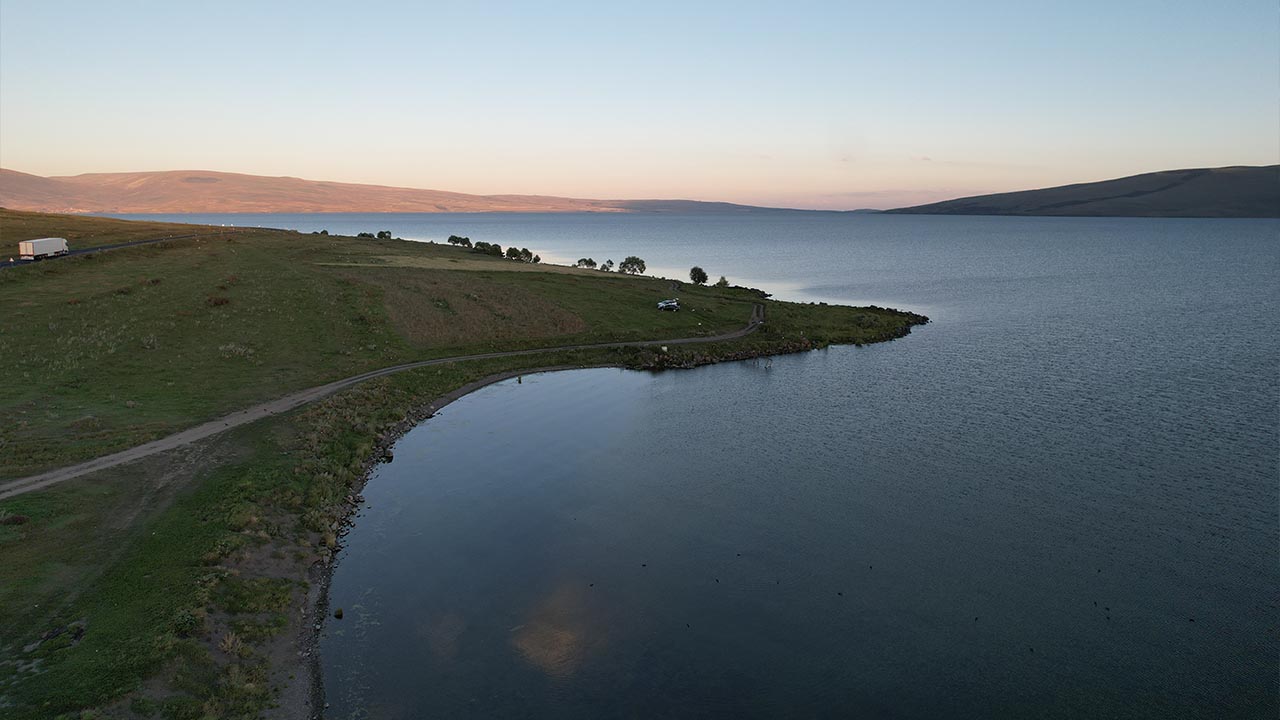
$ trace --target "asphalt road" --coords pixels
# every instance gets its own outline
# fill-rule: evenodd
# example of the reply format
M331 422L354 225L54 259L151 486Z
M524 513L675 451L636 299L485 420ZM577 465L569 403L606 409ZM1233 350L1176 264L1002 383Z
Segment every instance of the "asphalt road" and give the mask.
M177 448L239 426L300 407L367 380L412 369L455 362L532 355L568 350L676 345L725 341L743 337L757 330L764 321L764 306L755 303L748 325L738 330L714 336L661 340L560 346L540 349L499 352L459 356L414 362L374 370L294 393L202 424L163 438L115 453L70 466L0 484L0 500L43 488L84 475ZM524 370L525 375L536 371Z
M18 260L16 251L13 252L12 259L6 258L0 262L0 269L53 261L63 258L90 254L123 248L151 244L171 240L187 239L198 237L214 237L227 234L242 232L242 229L229 229L212 233L197 233L159 237L80 249L73 249L64 255L33 261Z

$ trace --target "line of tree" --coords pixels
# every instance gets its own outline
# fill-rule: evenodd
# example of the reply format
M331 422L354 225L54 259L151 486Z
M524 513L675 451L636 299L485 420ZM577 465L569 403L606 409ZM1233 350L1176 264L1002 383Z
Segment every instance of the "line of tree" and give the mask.
M620 263L616 265L618 272L629 274L643 274L647 268L644 260L637 256L628 256ZM613 259L608 259L602 263L597 263L593 258L587 257L578 259L574 266L581 268L597 269L606 273L614 270L615 265Z
M696 284L701 285L708 283L709 276L701 266L693 266L690 270L689 276L691 281ZM729 283L725 276L722 275L714 285L716 287L728 287Z
M503 257L503 248L498 244L493 244L483 241L476 241L473 246L473 251L479 253L499 257Z
M358 233L356 237L370 239L393 239L392 232L385 230L376 233L362 232ZM327 231L321 231L321 234L328 235Z
M522 248L518 249L513 246L507 249L506 256L508 259L530 263L540 263L540 256L534 254L527 248Z
M512 260L530 263L541 263L541 258L526 248L509 247L504 251L500 244L477 241L473 243L467 238L451 236L449 242L453 244L471 248L473 252L496 257L503 257Z
M646 269L645 262L640 258L636 256L629 256L618 264L618 271L627 274L643 274Z

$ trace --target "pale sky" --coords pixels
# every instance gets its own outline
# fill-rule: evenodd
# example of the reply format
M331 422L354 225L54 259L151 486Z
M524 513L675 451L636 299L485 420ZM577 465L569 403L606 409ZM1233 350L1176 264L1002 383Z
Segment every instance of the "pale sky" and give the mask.
M1275 0L1010 2L745 2L186 2L0 0L0 166L41 175L173 169L202 169L486 193L529 193L601 198L684 198L819 208L891 207L965 195L1087 181L1162 169L1280 162L1280 5Z

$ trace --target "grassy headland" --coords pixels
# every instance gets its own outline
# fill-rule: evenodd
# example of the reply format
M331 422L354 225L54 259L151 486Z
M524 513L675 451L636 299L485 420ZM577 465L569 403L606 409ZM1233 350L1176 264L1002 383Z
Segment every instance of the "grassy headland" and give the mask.
M299 632L311 626L315 586L371 462L434 398L496 373L551 366L673 367L850 342L873 342L901 336L924 318L890 310L781 303L738 289L682 287L682 313L657 312L655 300L673 295L669 281L511 262L441 245L253 230L229 236L174 241L0 270L0 360L10 381L0 387L0 480L20 477L138 444L247 406L357 373L408 361L497 350L713 335L744 326L757 302L765 304L767 322L757 333L735 341L657 348L593 348L434 366L372 380L287 415L249 425L186 448L0 502L0 717L35 718L89 710L113 717L256 717L275 703L297 704ZM0 242L79 233L104 245L171 229L137 228L120 221L0 211Z

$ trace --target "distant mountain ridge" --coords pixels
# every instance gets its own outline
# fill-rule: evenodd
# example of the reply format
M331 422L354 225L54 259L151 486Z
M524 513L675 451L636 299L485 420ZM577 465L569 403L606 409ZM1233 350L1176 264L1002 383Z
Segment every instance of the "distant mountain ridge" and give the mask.
M435 190L306 180L292 177L268 177L233 173L198 171L174 171L86 174L63 177L43 177L0 168L0 206L15 210L70 213L165 213L386 212L766 212L774 209L726 203L683 200L599 200L530 195L475 195Z
M1259 218L1280 218L1280 165L1187 169L1148 173L1111 180L1024 191L970 197L886 211L901 214L1064 216Z
M569 212L646 213L768 213L804 211L692 200L605 200L517 194L477 195L445 191L203 171L172 171L84 174L75 176L45 177L0 168L0 206L16 210L70 213L149 213L502 212L552 213ZM1097 182L970 197L884 211L902 214L1280 218L1280 165L1171 170ZM852 210L854 214L879 211Z

